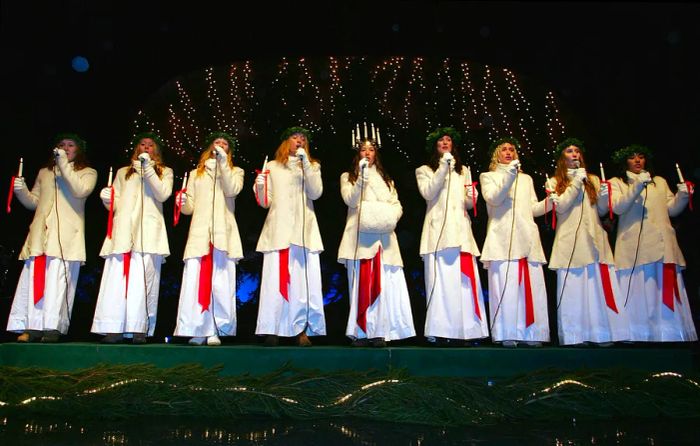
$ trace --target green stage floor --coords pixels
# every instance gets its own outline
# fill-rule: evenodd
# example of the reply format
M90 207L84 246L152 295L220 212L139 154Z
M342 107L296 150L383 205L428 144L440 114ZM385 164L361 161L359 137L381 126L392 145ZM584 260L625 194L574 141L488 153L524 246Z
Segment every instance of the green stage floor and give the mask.
M169 367L186 363L198 363L206 367L223 365L222 374L232 376L248 373L255 375L273 372L288 363L293 367L326 371L343 370L370 370L386 371L391 368L405 369L414 376L497 377L505 377L547 368L566 370L623 368L655 372L664 371L688 372L700 370L700 353L697 346L648 347L644 346L599 348L563 348L557 347L510 349L495 347L451 348L390 347L381 349L319 346L309 348L291 347L267 347L247 345L212 347L196 347L179 344L119 345L104 345L92 343L29 344L5 343L0 345L0 366L37 367L59 370L73 370L91 367L101 363L114 364L149 363L159 367Z

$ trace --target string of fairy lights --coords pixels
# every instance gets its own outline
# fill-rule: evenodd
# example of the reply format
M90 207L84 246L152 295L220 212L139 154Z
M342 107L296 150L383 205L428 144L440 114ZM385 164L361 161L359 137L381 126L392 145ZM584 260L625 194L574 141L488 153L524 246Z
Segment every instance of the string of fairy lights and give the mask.
M477 160L490 142L501 136L514 136L521 141L523 154L536 160L536 171L544 172L553 166L554 147L564 136L566 128L554 93L524 80L507 68L496 68L453 57L433 58L396 56L388 57L343 57L330 56L319 58L281 58L276 61L238 61L225 66L208 67L178 78L162 88L144 104L133 121L133 134L144 131L155 131L164 139L170 152L188 164L198 159L204 137L212 131L225 131L240 139L236 159L246 161L259 159L260 146L254 143L264 137L271 139L284 128L295 125L307 127L330 148L319 147L318 157L324 157L324 150L334 150L338 145L326 143L336 137L340 144L354 122L374 122L381 128L385 148L408 162L424 160L423 137L437 126L453 126L464 135L463 147L468 163Z

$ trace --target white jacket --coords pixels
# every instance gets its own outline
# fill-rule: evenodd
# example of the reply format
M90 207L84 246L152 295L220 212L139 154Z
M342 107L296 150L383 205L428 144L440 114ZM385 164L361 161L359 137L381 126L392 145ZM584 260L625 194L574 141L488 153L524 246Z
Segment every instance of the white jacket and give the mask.
M436 172L431 167L425 164L415 171L419 192L426 201L426 213L423 226L419 251L421 256L448 248L459 247L461 252L466 252L478 256L480 252L472 233L470 217L467 212L473 208L472 197L466 195L466 186L469 186L466 167L462 168L460 175L451 168L448 178L448 168L441 162ZM449 205L447 202L447 185L449 179L450 184Z
M235 215L235 199L242 189L244 180L244 171L238 167L231 169L227 163L218 163L213 159L207 161L204 172L198 176L195 168L190 174L186 192L187 200L182 208L182 214L193 215L183 258L199 258L209 253L209 245L213 237L213 244L216 249L226 252L228 257L234 259L239 259L243 257L240 237ZM214 187L215 168L217 180Z
M482 251L481 260L486 265L491 261L516 260L527 257L529 262L546 263L546 259L542 247L538 228L533 218L544 214L544 202L538 202L532 179L529 175L522 173L517 173L517 196L515 184L516 175L512 175L506 171L507 165L499 165L494 171L482 173L480 177L482 196L486 203L489 218L486 238ZM514 231L511 238L511 227ZM515 209L512 207L515 199Z
M162 203L171 196L173 184L173 170L165 166L162 172L162 178L158 177L153 168L146 168L143 183L144 192L142 201L142 179L138 169L127 181L126 176L129 167L123 167L118 170L113 183L114 191L114 210L112 238L105 238L100 254L103 257L114 254L120 254L132 251L168 256L170 253L163 213ZM140 232L143 225L143 234ZM141 211L143 206L143 216Z
M366 203L379 202L386 204L386 213L362 216L363 220L367 217L381 221L390 225L398 221L402 214L402 208L395 187L389 188L374 166L368 168L366 184L359 178L354 185L349 182L349 173L343 173L340 178L341 195L348 208L345 228L338 251L338 263L344 263L348 260L373 258L381 246L382 252L382 263L388 265L399 266L403 265L397 238L394 231L386 233L377 233L359 232L359 243L356 243L358 231L358 212L360 208L360 200L362 195L362 213L368 212L372 207ZM357 255L354 254L357 246Z
M303 178L300 162L296 156L290 156L287 163L283 165L274 160L267 164L268 173L266 186L267 192L265 196L265 187L259 187L254 183L253 188L260 207L269 209L256 249L259 252L270 252L288 248L292 244L299 246L304 246L311 252L323 252L323 246L313 205L313 201L317 199L322 195L323 189L320 164L313 162L305 172ZM305 181L305 190L302 194L302 181ZM302 223L304 231L302 235Z
M600 181L597 176L589 174L587 181L591 181L598 195L597 204L591 204L582 182L571 179L573 175L569 174L570 184L560 196L556 207L557 217L557 224L556 231L549 268L555 270L561 268L579 268L597 262L610 265L614 265L614 259L607 235L601 224L600 215L605 215L608 211L608 200L606 196L600 196ZM550 178L552 189L556 190L556 178ZM575 230L579 227L577 236Z
M627 172L627 181L617 178L611 179L613 210L619 217L615 250L615 263L618 270L622 270L650 263L658 261L685 266L685 260L679 247L674 230L669 217L674 217L680 214L688 203L688 193L678 193L673 195L665 179L657 175L645 189L635 173ZM639 240L638 254L636 248ZM635 253L637 253L637 258L635 263Z
M61 249L64 260L84 262L86 258L84 222L85 218L84 211L85 200L95 187L97 174L93 168L85 168L75 171L73 162L69 162L61 157L55 166L57 191L54 182L54 171L44 168L39 171L31 191L24 189L14 191L18 199L28 210L36 210L26 240L19 256L20 261L44 254L53 257L61 257ZM58 207L58 217L55 211ZM56 204L53 200L57 196Z

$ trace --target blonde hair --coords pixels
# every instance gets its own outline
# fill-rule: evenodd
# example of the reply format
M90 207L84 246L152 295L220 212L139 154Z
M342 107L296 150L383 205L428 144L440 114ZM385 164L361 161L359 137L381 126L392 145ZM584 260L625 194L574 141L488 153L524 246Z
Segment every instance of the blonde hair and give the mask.
M151 160L154 161L154 169L159 177L162 178L162 173L165 167L165 166L162 160L161 148L157 141L149 137L145 137L138 140L134 146L132 154L130 158L131 161L135 161L139 159L138 157L140 154L137 149L140 142L144 139L152 139L155 145L155 150L152 156L151 155ZM136 172L133 166L134 165L130 165L125 177L127 179Z
M208 148L201 154L196 170L197 177L201 176L204 172L206 167L205 164L206 161L211 158L212 153L215 153L214 145L213 141ZM233 168L234 166L233 162L232 147L229 147L229 150L225 153L227 153L227 163L230 168Z
M499 164L498 158L498 154L501 149L505 144L509 144L513 146L514 150L514 155L515 155L514 159L519 159L519 157L516 145L508 141L505 141L494 148L492 153L490 162L489 166L489 170L492 171L496 170L496 169Z
M280 144L275 153L275 159L278 163L282 164L286 164L288 160L289 156L290 148L294 147L290 136ZM303 147L308 157L309 161L318 163L319 161L310 155L309 150L308 140L305 140Z

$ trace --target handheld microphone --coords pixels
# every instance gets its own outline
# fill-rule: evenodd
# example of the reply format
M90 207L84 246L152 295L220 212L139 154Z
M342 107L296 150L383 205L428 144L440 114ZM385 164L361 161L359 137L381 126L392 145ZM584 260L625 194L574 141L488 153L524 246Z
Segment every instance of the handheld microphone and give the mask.
M147 154L143 153L138 156L138 157L142 164L145 164L149 158Z
M216 150L214 151L215 155L217 158L221 156L219 152L220 150L223 151L223 148L217 145L215 148Z
M53 150L54 157L58 158L59 156L59 149L55 147Z

